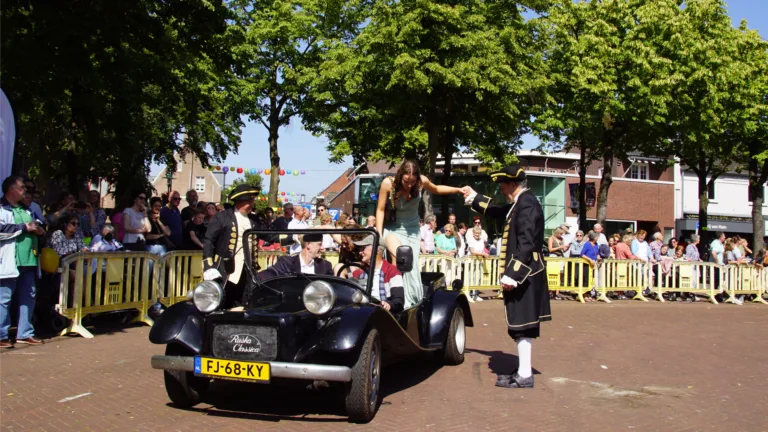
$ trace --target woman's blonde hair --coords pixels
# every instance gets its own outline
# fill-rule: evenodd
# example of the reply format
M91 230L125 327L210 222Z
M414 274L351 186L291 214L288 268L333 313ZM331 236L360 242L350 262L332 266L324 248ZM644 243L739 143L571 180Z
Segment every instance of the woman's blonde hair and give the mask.
M444 227L445 234L447 234L450 229L451 235L455 235L456 231L456 230L454 225L449 223L450 224L446 224Z
M325 212L320 216L320 220L321 224L326 225L331 224L333 220L333 218L329 213Z

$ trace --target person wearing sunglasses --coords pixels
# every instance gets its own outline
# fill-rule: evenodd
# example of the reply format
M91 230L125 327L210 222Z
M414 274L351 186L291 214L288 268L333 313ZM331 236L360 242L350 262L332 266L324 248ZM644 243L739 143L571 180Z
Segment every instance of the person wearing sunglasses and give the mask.
M160 212L160 218L165 225L169 228L171 232L170 239L173 244L178 246L183 245L183 226L181 213L179 207L181 200L180 195L178 191L173 191L170 196L168 205L162 208Z
M146 239L145 235L151 231L151 227L149 219L147 215L147 208L146 204L147 196L146 192L140 192L134 195L133 205L123 210L123 214L122 221L125 233L124 235L123 244L127 250L144 251L146 243Z

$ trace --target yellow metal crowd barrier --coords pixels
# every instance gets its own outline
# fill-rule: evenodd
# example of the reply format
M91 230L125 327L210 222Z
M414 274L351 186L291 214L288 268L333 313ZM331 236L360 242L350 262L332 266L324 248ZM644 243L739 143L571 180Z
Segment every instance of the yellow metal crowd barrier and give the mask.
M718 288L723 286L720 281L723 267L714 263L704 262L673 261L667 270L662 264L655 264L655 280L654 289L660 302L665 302L663 294L671 292L678 293L688 293L706 296L708 300L714 304L718 303L715 296L722 291Z
M753 302L768 304L762 297L763 293L766 293L766 273L765 269L745 264L733 264L724 267L721 273L721 278L720 285L728 296L726 302L734 303L736 298L743 295L755 295Z
M605 259L598 266L598 278L596 288L599 294L598 299L610 303L611 301L606 294L609 292L622 292L633 291L636 293L633 299L644 301L649 301L643 294L643 291L651 286L651 276L650 265L646 262L639 260L623 260Z
M203 272L201 251L174 251L160 257L147 252L78 253L62 259L60 268L61 278L58 311L72 322L61 334L73 332L88 338L93 336L82 326L82 319L89 314L135 309L139 312L134 321L153 324L147 313L149 308L157 299L167 306L186 299L186 295L201 281ZM716 295L721 294L727 297L726 302L733 302L741 295L754 296L753 301L768 304L763 297L768 293L768 270L747 265L718 266L712 263L675 261L671 263L651 265L642 261L628 260L603 260L595 270L586 259L547 257L545 263L549 291L574 292L580 302L584 302L584 294L595 288L601 301L610 302L607 293L635 291L635 299L648 301L642 292L649 287L663 303L665 292L690 293L706 296L712 303L717 304ZM420 255L419 268L425 272L443 272L449 287L454 280L463 280L463 290L499 290L499 257L465 257L457 259L438 255ZM262 270L268 268L284 253L276 251L258 253L258 263ZM327 253L323 256L335 266L339 261L338 253Z
M94 336L82 324L82 320L86 315L99 313L134 309L140 312L133 322L144 322L152 326L153 322L147 314L149 307L153 304L158 287L158 278L150 277L150 263L161 261L158 257L147 252L108 252L104 253L79 253L63 258L60 265L61 279L58 312L72 321L60 334L77 333L89 339Z
M186 300L186 294L202 281L203 272L202 255L202 251L174 251L165 254L161 259L162 265L162 271L157 274L160 288L157 295L161 302L167 306Z
M576 293L578 299L581 303L585 303L583 295L590 292L594 286L594 270L590 263L590 261L584 258L571 258L549 257L545 259L548 288L551 291L563 291Z

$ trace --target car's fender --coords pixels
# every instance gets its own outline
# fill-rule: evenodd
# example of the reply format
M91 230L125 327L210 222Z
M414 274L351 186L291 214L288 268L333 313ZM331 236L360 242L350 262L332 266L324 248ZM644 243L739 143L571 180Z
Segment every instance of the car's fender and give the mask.
M474 325L468 300L462 292L441 289L434 292L429 302L425 302L425 318L429 321L428 330L428 347L433 348L441 348L447 337L454 309L459 306L463 311L464 315L465 326L470 327Z
M422 350L418 343L413 341L390 313L379 307L371 305L360 305L343 308L331 317L314 341L307 344L308 349L303 350L297 357L305 357L315 351L325 351L333 353L349 353L358 347L370 328L377 328L381 337L383 346L388 352L398 354L408 354L417 352Z
M173 305L166 309L155 322L150 331L149 338L151 343L158 344L162 344L179 343L197 354L201 353L205 331L205 316L190 302L185 301Z

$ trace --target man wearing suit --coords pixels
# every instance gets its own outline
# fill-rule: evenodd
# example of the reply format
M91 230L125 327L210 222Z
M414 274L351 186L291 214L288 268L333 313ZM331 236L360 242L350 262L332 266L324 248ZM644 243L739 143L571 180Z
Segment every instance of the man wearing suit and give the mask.
M204 280L215 280L220 279L226 282L225 287L225 309L240 305L243 299L244 289L247 283L246 255L243 246L244 239L243 234L247 229L261 229L260 225L252 211L255 198L259 193L261 188L243 184L236 187L229 196L229 200L234 202L234 206L222 212L217 213L208 226L203 244L203 252ZM250 257L254 256L253 252L258 246L258 240L255 235L248 239L252 242ZM257 262L253 261L253 269L258 268Z
M333 269L331 263L324 259L320 258L322 241L322 234L313 234L305 234L301 240L301 252L292 256L282 256L269 268L259 273L258 278L262 280L293 273L297 273L327 275L333 276Z
M496 205L491 204L491 198L475 192L469 187L465 187L465 203L472 206L472 209L486 217L504 221L499 264L500 282L503 292L508 333L517 343L519 359L519 370L512 375L499 375L496 386L510 388L533 388L534 384L531 362L531 347L533 338L538 338L540 334L540 322L551 320L548 287L542 253L542 246L544 242L544 218L542 208L535 195L527 189L525 171L518 165L512 165L491 174L492 179L499 184L500 193L505 197L507 202Z

